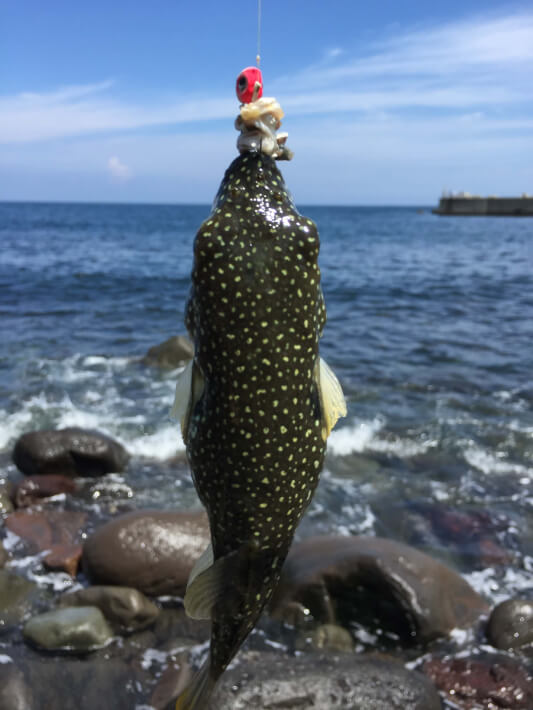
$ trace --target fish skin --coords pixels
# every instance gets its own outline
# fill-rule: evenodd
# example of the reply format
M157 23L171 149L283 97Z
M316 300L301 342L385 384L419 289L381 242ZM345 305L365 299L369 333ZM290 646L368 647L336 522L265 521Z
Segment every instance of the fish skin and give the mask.
M319 239L315 224L297 212L274 160L260 153L245 153L236 158L225 173L210 216L201 226L195 238L191 294L186 308L186 324L195 345L194 367L196 380L183 432L195 487L209 517L214 560L219 569L219 588L211 610L212 626L209 658L190 691L186 690L176 703L179 710L203 708L215 683L254 626L277 583L297 525L309 503L317 485L326 449L318 379L318 346L326 318L318 265Z

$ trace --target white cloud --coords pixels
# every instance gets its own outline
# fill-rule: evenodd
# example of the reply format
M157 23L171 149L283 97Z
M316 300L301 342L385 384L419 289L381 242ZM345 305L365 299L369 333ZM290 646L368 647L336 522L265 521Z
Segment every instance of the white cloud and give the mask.
M530 89L533 72L533 11L490 18L473 18L439 26L402 30L395 26L395 34L352 52L347 47L326 49L316 62L294 76L269 80L269 87L286 111L284 126L289 132L289 143L296 153L296 161L282 168L299 202L432 201L444 185L457 189L502 194L530 190L533 173L529 158L533 153L533 95ZM106 164L120 198L137 199L145 194L148 199L208 200L235 151L235 132L231 121L238 110L233 96L180 96L132 100L122 100L112 79L97 83L59 88L49 92L0 96L0 138L4 175L18 173L22 185L26 175L39 176L44 189L48 189L44 174L60 183L61 175L69 175L70 185L85 178L92 186L94 199L110 199L109 184L102 185L102 165ZM6 179L6 194L18 199L11 182ZM127 180L132 174L129 165L135 165L135 180ZM67 137L69 150L58 149ZM323 175L331 176L325 189ZM197 123L206 123L199 133Z
M416 111L422 107L474 113L480 110L503 110L532 104L533 98L529 90L533 68L533 12L490 18L475 18L438 26L406 31L361 49L356 57L339 48L328 49L321 61L308 67L295 76L274 78L269 84L290 117L299 115L351 113L355 114L385 111ZM113 94L114 82L107 80L96 84L66 87L46 93L29 93L0 97L0 143L23 143L72 136L145 130L157 126L171 126L233 118L237 109L233 97L178 96L173 100L153 100L149 103L123 101Z
M129 167L120 161L120 160L117 156L113 156L108 159L107 166L109 172L112 177L119 180L128 180L131 176L131 171Z

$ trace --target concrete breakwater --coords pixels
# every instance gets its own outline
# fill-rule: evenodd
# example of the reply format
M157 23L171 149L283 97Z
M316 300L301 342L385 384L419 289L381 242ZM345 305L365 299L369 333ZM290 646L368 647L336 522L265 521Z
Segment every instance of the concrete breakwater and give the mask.
M526 216L533 217L533 197L511 197L507 198L491 197L472 197L463 196L459 197L444 197L440 198L439 205L431 211L435 214L449 216Z

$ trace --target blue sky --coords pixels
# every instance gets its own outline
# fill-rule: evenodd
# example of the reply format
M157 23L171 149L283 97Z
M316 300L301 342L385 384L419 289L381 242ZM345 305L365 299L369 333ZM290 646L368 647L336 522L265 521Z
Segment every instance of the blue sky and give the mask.
M470 0L430 3L419 0L365 3L354 0L262 0L262 66L266 95L276 96L285 111L283 126L296 157L281 167L286 180L299 204L432 204L444 188L484 194L510 195L533 191L533 7L530 2L508 3ZM236 154L233 121L238 109L233 82L242 68L256 61L256 0L230 0L214 2L95 0L91 3L32 0L4 0L0 4L0 199L210 203L226 167Z

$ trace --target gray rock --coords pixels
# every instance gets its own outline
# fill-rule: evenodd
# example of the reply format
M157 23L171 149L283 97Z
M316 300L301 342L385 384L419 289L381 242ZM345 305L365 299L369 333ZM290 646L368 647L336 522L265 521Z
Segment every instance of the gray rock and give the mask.
M326 710L440 710L441 704L438 693L429 681L420 674L406 669L397 661L360 656L324 654L305 654L298 658L288 658L276 655L250 653L234 668L224 673L209 705L210 710L267 710L304 710L308 708Z
M106 654L97 652L79 659L63 655L59 658L42 653L39 660L27 662L25 666L25 673L35 693L36 703L27 710L131 710L141 704L142 699L136 688L136 675L121 659L110 657Z
M16 666L12 661L7 661L5 656L0 662L0 710L35 710L35 707L31 689L25 680L24 675Z
M129 455L122 445L102 433L75 428L68 428L60 430L45 430L29 432L21 436L16 442L13 454L13 461L20 470L27 475L58 474L69 476L97 476L112 472L123 471L129 459Z
M7 514L11 513L14 509L12 502L8 493L6 489L0 486L0 514Z
M490 616L487 629L487 635L492 645L499 649L514 649L533 644L533 601L525 600L507 600L496 606Z
M26 623L23 630L23 634L26 640L41 648L52 650L67 650L75 652L85 652L99 648L107 644L113 636L113 632L99 609L95 607L75 607L54 610L35 616Z
M281 580L271 605L272 615L283 619L287 605L299 602L308 608L317 620L327 623L339 623L344 626L350 621L376 617L382 621L381 626L386 628L390 625L407 640L427 641L448 634L452 629L469 627L488 611L488 605L456 572L410 546L390 540L365 537L314 537L293 546L283 569Z
M0 568L2 568L5 564L8 559L8 554L6 550L5 550L1 541L0 542Z
M184 364L194 356L194 349L190 340L185 336L173 336L162 343L149 349L143 359L143 363L167 369L174 369Z
M203 512L137 511L117 517L96 530L84 544L83 561L88 575L96 583L132 587L149 595L159 595L168 594L183 595L192 566L208 544L210 538L207 517Z
M110 623L128 630L139 630L149 625L156 619L160 612L159 607L137 590L132 588L113 586L95 586L63 595L59 603L63 607L91 606L98 607Z
M29 611L38 591L37 586L32 582L20 576L5 570L0 570L0 630L12 625L18 624Z

